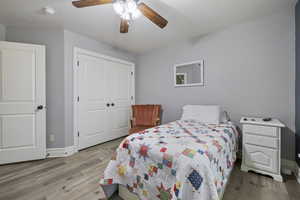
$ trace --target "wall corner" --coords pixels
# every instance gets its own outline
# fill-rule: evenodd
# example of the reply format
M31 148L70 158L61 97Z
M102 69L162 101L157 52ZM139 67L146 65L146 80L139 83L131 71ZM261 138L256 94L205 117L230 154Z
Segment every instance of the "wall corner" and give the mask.
M6 39L6 26L5 26L1 24L0 25L0 41L5 41Z

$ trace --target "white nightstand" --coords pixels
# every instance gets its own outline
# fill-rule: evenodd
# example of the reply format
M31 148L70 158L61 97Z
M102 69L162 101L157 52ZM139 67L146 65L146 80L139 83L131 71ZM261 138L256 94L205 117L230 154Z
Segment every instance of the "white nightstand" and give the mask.
M242 163L241 170L247 172L251 170L255 171L259 173L268 175L273 176L274 180L282 182L281 169L281 128L285 127L285 125L275 118L268 122L263 121L262 118L243 117L240 122L243 126L243 158Z

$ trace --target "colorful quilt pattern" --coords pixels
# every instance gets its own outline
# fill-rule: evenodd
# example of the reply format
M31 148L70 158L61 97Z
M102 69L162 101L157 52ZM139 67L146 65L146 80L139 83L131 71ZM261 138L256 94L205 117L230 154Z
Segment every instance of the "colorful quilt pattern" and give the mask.
M138 195L140 199L145 200L217 200L227 181L228 177L236 159L238 133L234 126L230 124L211 125L191 120L181 120L160 126L135 134L128 136L120 145L105 171L104 176L100 183L103 185L116 184L126 185L128 189Z

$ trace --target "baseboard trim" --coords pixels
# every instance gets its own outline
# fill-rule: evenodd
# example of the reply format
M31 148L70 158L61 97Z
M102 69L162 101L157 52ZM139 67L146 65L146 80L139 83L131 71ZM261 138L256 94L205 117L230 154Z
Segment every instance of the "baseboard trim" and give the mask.
M48 158L63 157L67 157L72 155L77 152L77 148L74 146L68 146L70 147L60 148L47 148L47 156Z
M281 170L283 174L291 175L295 172L296 166L296 162L291 160L283 159L281 159Z
M296 162L296 164L295 175L298 183L300 184L300 168Z
M281 159L282 164L281 162L282 172L283 174L287 174L289 175L294 174L298 183L300 184L300 169L296 162L296 161L289 160L283 159Z

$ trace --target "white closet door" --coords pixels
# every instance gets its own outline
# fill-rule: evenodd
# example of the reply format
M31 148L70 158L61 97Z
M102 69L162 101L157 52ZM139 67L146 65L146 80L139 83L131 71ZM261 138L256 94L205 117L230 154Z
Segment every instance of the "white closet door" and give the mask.
M46 154L46 146L45 129L46 125L45 118L46 113L44 108L45 104L45 47L41 46L4 42L0 42L0 164L23 161L39 159L45 158Z
M133 90L132 86L133 86L132 82L133 78L133 67L128 65L117 62L111 62L109 70L109 100L111 104L110 110L111 110L109 118L110 132L115 137L119 137L127 135L130 125L130 118L132 99Z
M78 108L78 113L79 149L86 148L100 143L106 141L107 125L108 120L107 115L108 111L106 106L107 102L107 69L107 64L105 60L96 57L84 55L80 55L79 58L78 81L78 93L79 97Z

